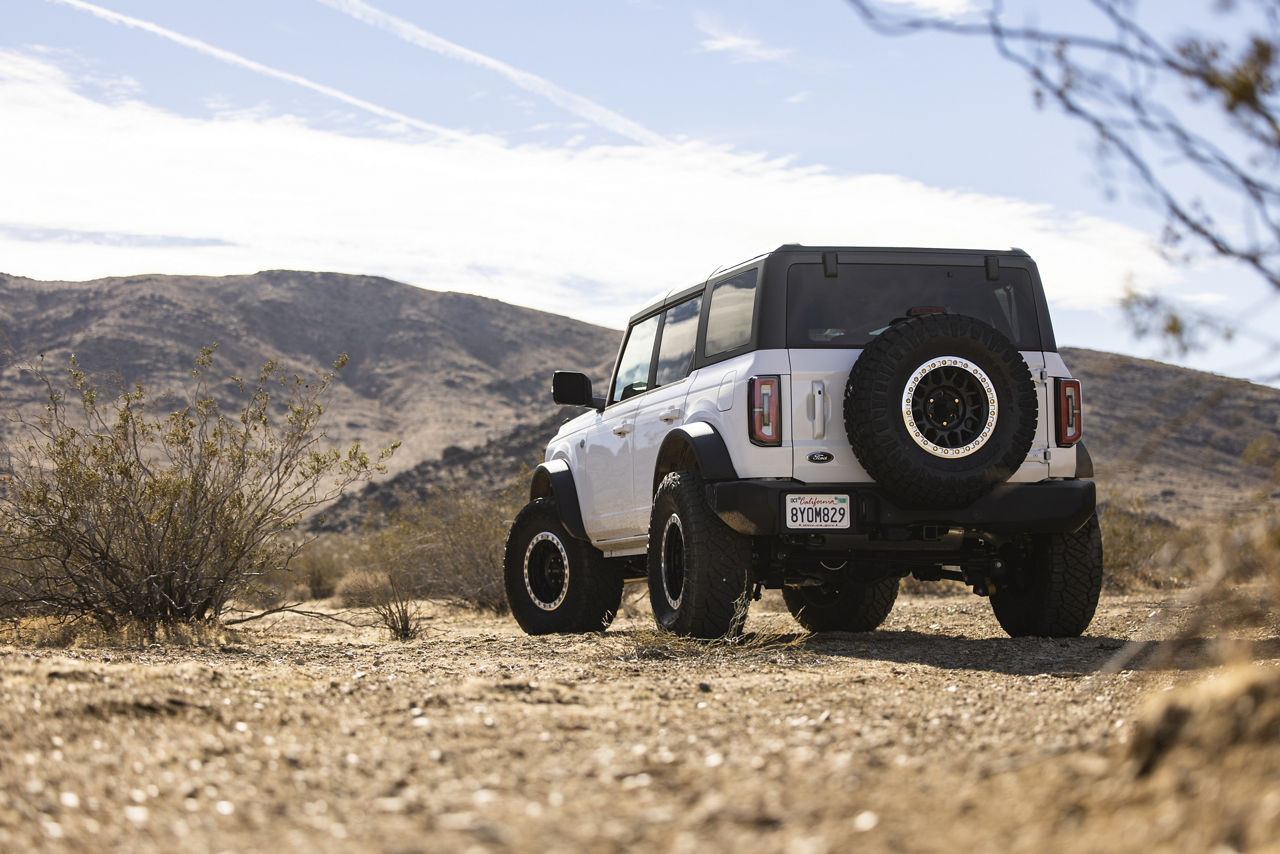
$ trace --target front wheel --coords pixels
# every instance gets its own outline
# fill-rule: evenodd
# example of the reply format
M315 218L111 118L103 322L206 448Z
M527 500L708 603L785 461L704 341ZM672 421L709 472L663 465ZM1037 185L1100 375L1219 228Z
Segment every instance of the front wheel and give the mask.
M1103 577L1103 553L1099 523L1095 513L1083 527L1074 533L1035 535L1031 542L1029 558L1020 571L996 590L990 599L993 612L1001 626L1010 636L1073 637L1081 635L1092 620L1100 595Z
M748 572L751 560L751 539L730 529L706 504L701 477L693 471L670 472L660 483L653 503L648 549L648 585L654 614L661 627L678 634L702 638L716 638L740 633L746 618L749 597Z
M561 521L553 499L541 498L532 501L518 514L509 533L504 554L504 580L507 597L514 617L524 631L532 635L601 631L608 627L619 607L623 584L621 575L607 566L603 555L591 545L569 535Z
M858 583L846 578L820 586L784 587L782 593L785 604L792 615L805 629L817 632L830 631L869 632L880 626L891 611L898 593L900 579L893 577L867 583Z

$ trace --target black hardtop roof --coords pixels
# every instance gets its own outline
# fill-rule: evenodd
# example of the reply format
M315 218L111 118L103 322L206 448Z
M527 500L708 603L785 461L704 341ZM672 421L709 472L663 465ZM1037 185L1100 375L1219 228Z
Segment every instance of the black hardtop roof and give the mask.
M1030 260L1028 253L1017 247L1002 250L911 247L845 246L813 246L791 243L731 265L720 267L699 283L669 292L660 299L651 302L631 317L629 322L633 323L666 307L682 301L703 290L709 281L722 279L737 273L743 268L762 263L774 255L811 256L816 261L825 253L834 252L838 255L856 255L868 262L879 261L883 262L907 260L912 257L919 259L941 260L941 256L966 256L974 259L973 263L980 265L987 256L1017 256Z
M1029 257L1025 251L1019 248L995 249L924 247L849 246L814 246L799 244L783 244L768 254L784 252L810 252L817 253L830 251L868 255L886 254L957 255L985 256L992 255L1019 255Z

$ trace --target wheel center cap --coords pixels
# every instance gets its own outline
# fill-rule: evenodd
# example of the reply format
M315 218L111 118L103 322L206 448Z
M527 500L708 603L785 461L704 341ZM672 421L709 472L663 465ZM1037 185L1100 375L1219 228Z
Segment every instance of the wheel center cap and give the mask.
M953 425L963 419L964 409L959 393L949 387L933 392L928 398L925 404L925 411L928 418L937 426L946 427Z

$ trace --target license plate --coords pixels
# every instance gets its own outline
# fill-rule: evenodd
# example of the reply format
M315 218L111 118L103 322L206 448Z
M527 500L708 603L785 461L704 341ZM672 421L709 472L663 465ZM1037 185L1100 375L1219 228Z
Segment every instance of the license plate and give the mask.
M850 503L848 495L794 495L787 495L784 510L785 524L788 529L848 529L850 525Z

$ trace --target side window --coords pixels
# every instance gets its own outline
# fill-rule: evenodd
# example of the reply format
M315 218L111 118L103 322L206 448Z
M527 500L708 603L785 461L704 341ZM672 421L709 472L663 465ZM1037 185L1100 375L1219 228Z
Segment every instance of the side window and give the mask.
M660 315L655 315L636 324L630 329L619 360L617 372L608 402L614 403L632 396L648 389L654 346L657 333Z
M657 365L656 384L660 386L683 379L689 373L696 344L697 330L701 304L701 295L668 309L665 313Z
M716 284L711 292L704 355L710 357L745 345L750 342L754 316L756 279L758 271L753 269Z

